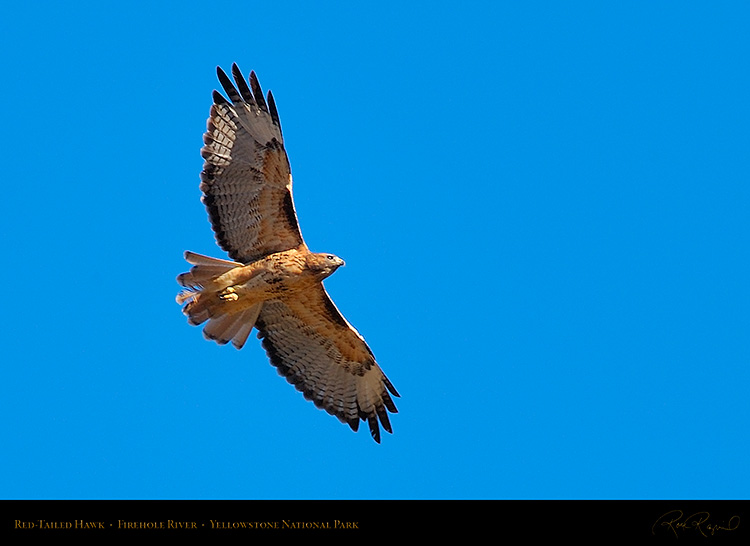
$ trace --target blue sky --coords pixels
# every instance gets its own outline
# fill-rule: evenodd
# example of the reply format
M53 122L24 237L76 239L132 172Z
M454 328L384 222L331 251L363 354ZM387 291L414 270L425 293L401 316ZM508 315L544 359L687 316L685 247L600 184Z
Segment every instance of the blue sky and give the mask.
M279 2L268 3L132 2L117 8L96 3L33 2L8 8L0 37L4 199L0 216L5 277L0 394L0 497L18 499L579 499L748 498L748 453L750 166L747 6L739 2L377 2ZM348 263L325 283L343 314L362 332L400 394L393 432L377 446L364 428L358 435L305 400L277 374L254 338L241 352L205 341L199 329L188 325L174 299L186 249L221 257L199 196L200 149L218 64L228 70L235 61L275 94L295 179L295 201L304 237L312 250L338 253Z

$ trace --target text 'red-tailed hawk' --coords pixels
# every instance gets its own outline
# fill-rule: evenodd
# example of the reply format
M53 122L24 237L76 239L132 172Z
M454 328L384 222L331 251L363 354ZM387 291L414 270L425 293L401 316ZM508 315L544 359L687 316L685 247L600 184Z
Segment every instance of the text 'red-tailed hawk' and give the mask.
M219 80L229 100L215 90L201 153L205 160L200 187L217 242L234 261L212 258L187 251L184 258L194 267L176 278L185 289L176 297L193 326L205 323L204 336L221 344L231 342L238 349L242 348L254 326L272 363L282 375L318 407L333 415L356 431L360 420L367 420L373 438L380 443L379 423L387 432L392 432L387 412L398 412L390 395L400 396L380 368L365 341L340 313L323 287L322 281L345 262L331 254L310 252L302 238L292 198L292 179L275 102L270 90L265 100L254 71L245 81L236 64L231 67L236 87L221 69L217 69Z

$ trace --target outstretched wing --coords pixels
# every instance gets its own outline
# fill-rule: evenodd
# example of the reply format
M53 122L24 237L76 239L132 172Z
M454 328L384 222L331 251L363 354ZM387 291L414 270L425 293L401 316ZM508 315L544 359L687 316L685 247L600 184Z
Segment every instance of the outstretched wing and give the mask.
M379 423L388 433L392 432L387 412L397 413L397 409L390 395L398 397L398 393L377 364L371 351L363 339L338 311L321 283L318 288L296 293L291 298L266 301L256 323L264 347L272 363L282 375L318 407L333 415L356 431L360 420L367 421L373 438L380 443Z
M219 246L226 251L233 260L248 263L268 254L298 247L303 244L292 197L292 181L289 162L284 148L279 118L271 91L265 100L255 73L251 72L248 82L244 79L237 65L233 63L232 72L236 87L221 68L217 68L218 78L229 100L215 90L213 95L214 103L211 108L201 154L205 160L200 187Z

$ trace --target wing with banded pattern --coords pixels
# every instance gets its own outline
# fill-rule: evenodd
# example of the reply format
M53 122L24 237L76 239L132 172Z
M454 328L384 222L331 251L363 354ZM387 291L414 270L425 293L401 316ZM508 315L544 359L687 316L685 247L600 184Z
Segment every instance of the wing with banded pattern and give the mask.
M299 227L292 196L292 183L290 166L284 146L279 117L271 91L265 100L255 73L251 72L247 82L235 63L232 68L233 83L221 68L217 68L218 77L228 99L215 90L201 153L204 161L200 188L218 244L235 260L248 263L272 253L299 247L304 244Z
M335 306L321 283L318 289L297 293L292 298L266 301L256 323L265 349L272 363L284 377L318 407L333 415L356 431L360 420L367 421L372 437L380 443L379 423L388 433L392 432L387 412L398 413L391 397L399 394L377 364L372 352L360 334L348 323Z

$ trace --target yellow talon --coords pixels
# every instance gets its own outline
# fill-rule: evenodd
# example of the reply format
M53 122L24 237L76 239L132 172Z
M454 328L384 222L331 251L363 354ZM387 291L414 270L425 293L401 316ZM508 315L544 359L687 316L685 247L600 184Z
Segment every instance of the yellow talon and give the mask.
M219 296L221 300L228 301L235 301L239 299L239 296L235 292L235 286L230 286L223 291Z

